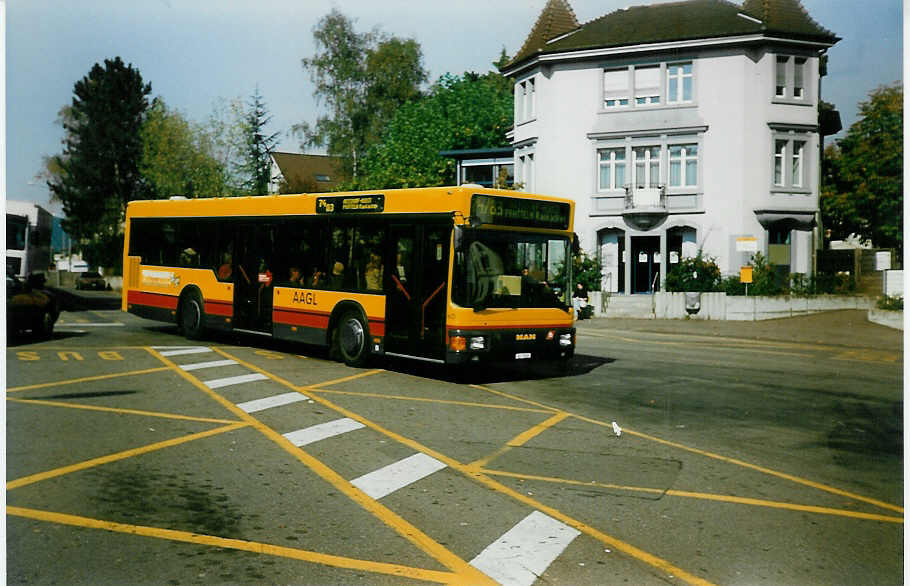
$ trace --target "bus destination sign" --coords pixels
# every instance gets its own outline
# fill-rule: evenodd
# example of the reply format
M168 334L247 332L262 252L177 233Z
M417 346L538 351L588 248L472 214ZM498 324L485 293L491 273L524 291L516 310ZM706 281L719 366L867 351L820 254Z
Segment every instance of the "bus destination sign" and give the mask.
M384 212L384 194L377 194L375 195L344 196L318 197L316 203L316 212L322 214L366 213Z
M565 230L569 228L570 212L570 205L567 203L514 198L481 194L474 194L471 203L471 217L482 223L509 226L519 226L550 229Z

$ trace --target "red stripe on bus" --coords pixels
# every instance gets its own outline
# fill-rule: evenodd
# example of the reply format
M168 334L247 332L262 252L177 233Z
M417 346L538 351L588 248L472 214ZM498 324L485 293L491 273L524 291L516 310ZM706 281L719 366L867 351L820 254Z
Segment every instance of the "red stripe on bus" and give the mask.
M454 331L471 331L504 330L532 330L555 329L561 329L571 327L571 323L567 324L549 325L538 325L534 324L520 325L502 325L466 326L448 326L446 330L450 333Z
M205 306L204 310L208 314L228 317L232 317L233 313L233 303L215 300L205 300L204 304Z
M154 293L149 293L140 291L130 290L128 293L128 303L167 309L172 310L176 310L178 303L178 299L176 296Z
M323 329L327 329L329 325L330 314L325 312L308 311L293 309L284 309L278 308L273 310L273 322L288 325ZM385 324L384 320L373 318L368 318L370 334L376 336L385 336Z

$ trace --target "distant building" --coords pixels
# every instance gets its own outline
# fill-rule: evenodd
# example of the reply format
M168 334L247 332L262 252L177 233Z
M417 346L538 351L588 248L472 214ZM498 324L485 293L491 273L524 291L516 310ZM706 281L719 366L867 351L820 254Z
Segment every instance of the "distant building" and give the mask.
M721 0L692 0L626 8L580 25L567 0L549 0L520 50L501 71L515 81L514 128L510 136L514 151L515 179L526 191L570 197L576 201L576 227L583 249L601 256L604 290L629 294L651 292L680 258L693 256L700 250L716 259L723 273L734 274L759 251L786 273L811 273L818 239L817 222L822 133L818 113L825 52L840 39L814 21L798 0L747 0L742 4Z
M478 184L487 187L512 187L514 183L514 170L513 147L478 149L450 150L439 152L440 156L456 159L456 186L468 183Z
M349 179L342 171L341 157L331 156L276 152L271 154L272 163L271 178L269 189L269 193L305 193L326 192L335 190L340 184Z

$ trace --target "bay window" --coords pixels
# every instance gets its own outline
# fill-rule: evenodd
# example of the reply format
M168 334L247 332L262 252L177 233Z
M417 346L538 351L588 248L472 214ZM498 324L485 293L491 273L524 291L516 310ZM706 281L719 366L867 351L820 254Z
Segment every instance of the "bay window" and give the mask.
M696 144L669 145L669 180L668 182L670 187L692 187L697 186L697 170L698 150Z
M807 61L806 57L786 56L777 55L774 62L775 69L774 73L775 83L774 97L778 99L798 101L806 100L808 96L806 83L808 79Z
M809 188L808 174L809 134L805 132L792 132L786 133L778 131L773 136L772 187L773 191L792 190L804 191Z

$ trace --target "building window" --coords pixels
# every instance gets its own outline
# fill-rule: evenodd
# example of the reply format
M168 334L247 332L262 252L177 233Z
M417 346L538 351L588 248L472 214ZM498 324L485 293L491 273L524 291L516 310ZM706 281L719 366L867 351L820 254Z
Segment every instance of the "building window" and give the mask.
M648 67L639 67L634 70L635 98L636 105L656 104L660 103L660 66L652 66Z
M612 108L625 107L629 106L629 70L624 68L617 70L608 70L604 72L604 104L605 108Z
M786 56L777 56L775 62L775 97L785 99L802 100L806 99L806 75L807 59L802 57Z
M515 177L522 186L523 191L528 192L533 192L534 188L534 153L526 153L517 156L518 167L515 171Z
M611 148L599 150L599 180L598 187L599 191L623 189L625 185L626 152L625 148Z
M668 103L686 103L692 101L693 91L693 77L692 62L669 64L667 67L667 99Z
M603 105L605 109L652 106L662 104L665 95L667 104L685 104L694 102L694 71L692 62L682 62L680 63L659 63L604 70L603 91Z
M660 146L646 146L644 147L633 147L632 151L633 157L633 163L635 171L635 187L640 188L658 187L660 182Z
M671 187L693 187L697 186L697 168L698 152L696 144L685 144L683 145L673 145L669 146L669 180L668 182Z
M785 138L778 136L774 137L773 170L773 186L781 188L792 188L805 189L808 185L807 176L807 147L808 141L802 135Z
M517 122L524 122L535 118L536 100L536 96L535 81L533 77L516 84L516 95L515 99L516 115Z
M665 186L674 194L683 194L697 192L699 185L699 157L702 155L697 135L678 135L661 137L659 144L635 144L635 140L641 143L644 139L630 136L623 140L626 144L620 144L621 139L612 141L597 149L597 160L595 184L598 192L607 192L631 188L633 190L657 188Z
M787 140L775 140L774 165L774 185L780 186L784 185L784 168L786 157Z

